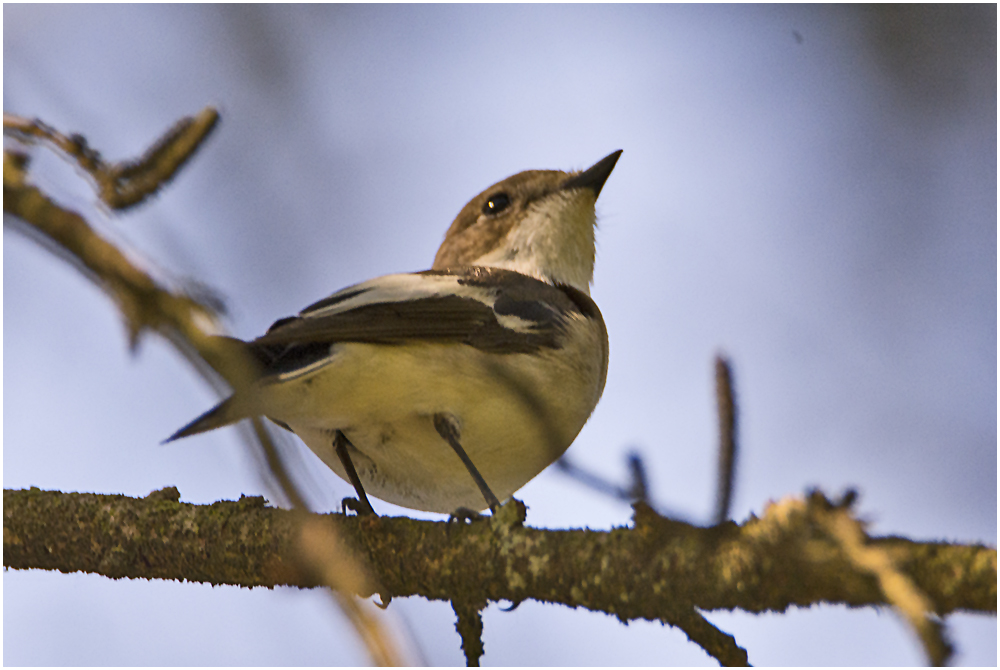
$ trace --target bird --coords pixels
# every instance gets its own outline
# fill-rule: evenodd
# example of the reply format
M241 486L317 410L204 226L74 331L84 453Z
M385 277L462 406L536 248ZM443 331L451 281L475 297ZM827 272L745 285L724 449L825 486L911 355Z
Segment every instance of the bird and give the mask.
M595 261L596 201L623 151L617 150L583 171L526 170L498 182L468 201L451 224L429 270L384 275L341 290L272 325L264 335L249 341L228 338L256 365L253 381L173 434L168 442L208 431L262 415L298 436L329 468L356 489L358 513L375 513L367 495L410 509L443 513L492 511L564 453L592 415L607 380L609 341L602 314L590 294Z

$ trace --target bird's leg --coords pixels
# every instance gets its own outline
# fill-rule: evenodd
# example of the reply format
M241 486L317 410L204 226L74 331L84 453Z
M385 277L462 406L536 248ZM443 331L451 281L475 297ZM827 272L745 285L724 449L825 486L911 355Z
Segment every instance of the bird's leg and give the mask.
M499 506L499 502L461 445L459 431L456 420L448 414L440 413L434 415L433 420L434 426L437 431L453 449L459 457L476 483L491 510L494 514Z
M337 429L334 436L333 444L335 451L343 466L358 496L358 505L355 511L359 514L375 514L375 513L368 499L356 470L348 452L347 448L350 443L341 431Z

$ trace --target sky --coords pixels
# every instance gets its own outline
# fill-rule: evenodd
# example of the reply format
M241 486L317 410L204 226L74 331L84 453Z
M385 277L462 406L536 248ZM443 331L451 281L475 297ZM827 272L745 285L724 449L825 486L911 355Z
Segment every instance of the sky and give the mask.
M165 284L224 298L230 332L247 339L336 289L386 273L426 269L455 213L482 188L523 169L581 169L619 148L625 151L598 200L597 262L592 293L608 325L611 353L605 395L568 454L575 463L625 483L628 452L639 452L648 470L653 502L663 512L705 524L711 515L716 464L712 357L723 351L733 362L742 440L732 517L739 522L774 500L818 487L832 496L857 487L860 513L875 535L997 544L996 340L996 10L994 5L870 9L833 6L421 6L5 5L4 11L4 109L83 135L110 160L136 156L177 119L215 104L223 122L193 162L156 199L125 215L105 212L74 168L45 150L33 150L36 183L89 220ZM142 495L172 484L193 504L273 493L231 428L164 446L160 441L216 402L212 392L165 342L148 336L131 356L121 318L99 290L4 219L4 486ZM328 597L320 591L247 589L27 571L4 571L4 665L357 665L368 657ZM494 604L484 613L485 665L714 665L682 632L649 621L624 625L602 614L528 602L508 614ZM781 614L705 613L763 665L911 665L923 662L915 637L892 611L819 606ZM535 527L604 529L629 524L631 509L549 468L518 492ZM395 599L383 618L414 662L460 664L462 656L448 603ZM996 617L957 614L946 619L960 665L996 665ZM332 511L352 490L303 448L298 450L304 487L316 510ZM374 500L382 514L410 513Z

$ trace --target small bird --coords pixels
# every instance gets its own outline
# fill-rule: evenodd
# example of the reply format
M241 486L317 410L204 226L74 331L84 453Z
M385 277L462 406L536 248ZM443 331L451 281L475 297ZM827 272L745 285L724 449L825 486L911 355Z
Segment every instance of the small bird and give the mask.
M577 436L601 397L607 376L608 338L601 312L589 295L595 260L595 202L620 156L620 149L583 171L528 170L498 182L469 201L451 225L429 271L386 275L345 288L272 325L265 335L248 342L234 340L259 367L256 380L175 433L168 441L215 429L261 414L298 435L321 460L356 489L360 512L373 512L366 494L411 509L445 513L495 508L559 457Z

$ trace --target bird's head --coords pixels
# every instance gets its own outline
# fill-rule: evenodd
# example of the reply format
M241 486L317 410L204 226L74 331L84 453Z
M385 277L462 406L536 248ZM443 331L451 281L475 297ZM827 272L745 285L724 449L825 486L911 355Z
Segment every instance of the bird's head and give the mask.
M514 175L490 187L472 199L456 217L436 255L432 269L439 270L463 266L485 266L509 269L552 283L568 284L588 294L593 274L595 255L595 204L603 186L621 154L619 149L583 172L567 172L552 170L529 170Z

